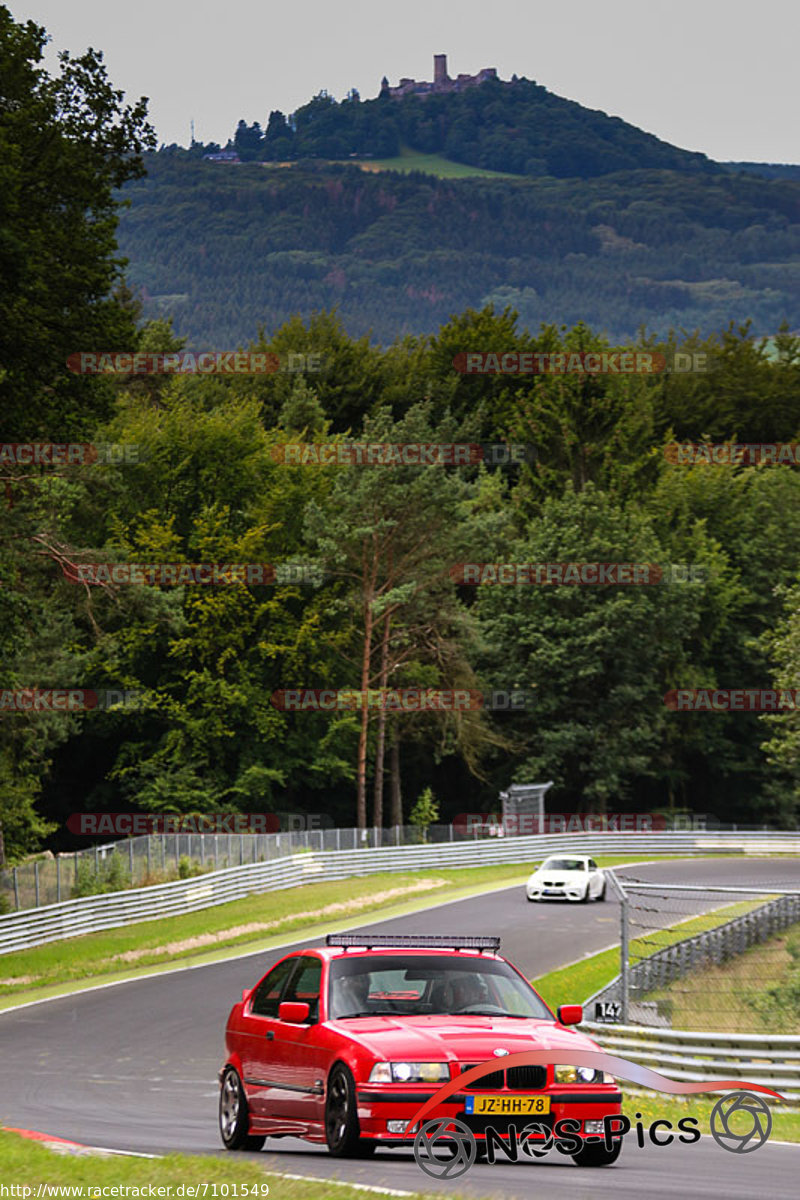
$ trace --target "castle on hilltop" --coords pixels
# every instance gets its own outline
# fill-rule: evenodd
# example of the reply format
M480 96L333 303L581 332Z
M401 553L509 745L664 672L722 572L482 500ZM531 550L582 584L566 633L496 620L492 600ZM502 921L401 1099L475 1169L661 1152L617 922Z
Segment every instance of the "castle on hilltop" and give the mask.
M492 67L484 68L475 75L459 74L456 79L451 79L447 73L447 56L443 54L434 55L434 75L433 82L418 81L408 78L401 78L398 87L390 87L388 80L384 75L381 85L381 95L388 95L394 98L400 98L411 95L425 96L431 94L443 94L459 92L481 84L491 79L497 79L497 69Z

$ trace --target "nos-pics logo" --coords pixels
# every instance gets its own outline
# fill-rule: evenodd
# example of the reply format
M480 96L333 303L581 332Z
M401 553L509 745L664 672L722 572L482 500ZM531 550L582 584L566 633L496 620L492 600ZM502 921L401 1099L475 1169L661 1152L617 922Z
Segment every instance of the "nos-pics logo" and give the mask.
M599 1050L584 1050L572 1053L576 1066L589 1066L672 1096L733 1090L733 1094L717 1099L710 1115L710 1134L721 1148L736 1154L752 1153L766 1142L772 1130L772 1116L763 1094L782 1100L781 1094L762 1085L734 1080L710 1080L699 1084L674 1081L651 1069ZM444 1085L415 1112L406 1125L406 1133L417 1130L412 1149L418 1165L429 1176L450 1181L466 1173L478 1158L479 1144L462 1111L448 1116L433 1115L442 1104L459 1104L454 1095L498 1068L495 1060L475 1066ZM583 1134L581 1121L565 1117L552 1123L532 1122L519 1128L505 1121L501 1130L487 1124L483 1132L482 1151L489 1162L494 1162L496 1148L515 1163L521 1153L536 1159L554 1149L573 1156L591 1151L586 1143L603 1144L610 1154L632 1128L631 1120L620 1112L601 1116L602 1133ZM504 1057L504 1067L551 1065L556 1060L550 1051L526 1051ZM650 1143L659 1147L675 1142L670 1120L656 1119L647 1130ZM678 1122L678 1140L688 1145L700 1140L699 1119L687 1116ZM645 1130L637 1112L636 1142L640 1149L646 1145Z

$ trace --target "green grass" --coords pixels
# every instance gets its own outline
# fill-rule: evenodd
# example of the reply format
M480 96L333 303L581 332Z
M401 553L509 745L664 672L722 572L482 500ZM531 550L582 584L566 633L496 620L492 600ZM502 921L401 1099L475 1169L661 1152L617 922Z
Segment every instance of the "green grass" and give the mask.
M548 973L531 981L551 1008L563 1003L580 1003L611 982L619 972L620 954L618 946L590 956L576 963ZM762 898L725 906L663 930L648 934L647 938L633 939L630 944L630 962L640 958L695 934L715 927L763 903Z
M418 152L404 147L398 156L384 159L344 160L365 170L388 170L406 173L414 171L424 172L440 178L457 178L476 177L513 179L522 177L514 174L475 167L450 160L440 155Z
M171 1154L162 1158L149 1159L115 1155L110 1157L58 1154L46 1147L15 1134L0 1130L0 1183L33 1189L29 1196L34 1196L38 1185L83 1187L86 1200L102 1197L102 1189L121 1185L146 1190L141 1194L148 1196L148 1186L170 1188L174 1200L177 1184L185 1185L182 1196L191 1197L190 1186L196 1187L195 1200L204 1200L203 1184L209 1185L205 1191L205 1200L214 1200L213 1184L217 1185L216 1196L270 1198L277 1200L364 1200L365 1192L345 1185L333 1185L328 1181L290 1179L262 1168L256 1160L245 1160L234 1154L219 1156Z
M189 960L195 963L214 961L234 949L246 951L270 948L286 940L286 935L302 930L306 936L313 937L363 923L364 914L379 913L383 919L494 888L523 883L533 868L533 863L353 877L340 884L321 883L251 895L241 900L193 913L137 923L100 933L86 935L0 956L0 1009L81 986L88 981L106 982L131 977L145 969L168 969L175 962ZM602 867L645 861L641 856L606 856L597 860ZM439 882L437 887L387 898L380 893L413 887L423 881ZM335 909L343 892L354 907L344 913ZM198 941L214 934L214 943ZM268 923L269 929L251 928Z

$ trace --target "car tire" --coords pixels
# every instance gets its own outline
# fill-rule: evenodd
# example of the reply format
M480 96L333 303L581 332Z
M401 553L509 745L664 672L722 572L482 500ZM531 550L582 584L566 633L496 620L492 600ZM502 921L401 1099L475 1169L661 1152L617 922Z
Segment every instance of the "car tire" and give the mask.
M590 886L588 881L584 891L584 892L580 899L580 903L588 903L590 896Z
M526 897L528 902L533 903L537 902L537 897L528 896Z
M229 1066L225 1070L220 1091L219 1118L220 1133L224 1146L231 1151L245 1150L258 1151L262 1149L266 1140L265 1136L249 1134L249 1109L243 1087L239 1075L233 1067Z
M612 1165L619 1157L622 1147L621 1137L609 1151L604 1144L584 1144L579 1152L572 1155L573 1161L580 1167L603 1167Z
M604 877L601 890L597 897L597 901L606 901L606 893L607 883Z
M361 1138L357 1112L356 1090L352 1073L343 1063L337 1063L333 1068L329 1077L326 1092L325 1117L325 1134L329 1153L335 1157L366 1157L375 1151L375 1142Z

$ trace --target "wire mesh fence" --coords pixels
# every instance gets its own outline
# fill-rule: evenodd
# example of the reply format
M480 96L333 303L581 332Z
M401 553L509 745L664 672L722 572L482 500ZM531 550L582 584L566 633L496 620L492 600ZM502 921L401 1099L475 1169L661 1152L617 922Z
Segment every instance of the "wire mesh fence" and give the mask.
M408 825L381 829L335 828L287 831L263 834L157 834L135 837L66 854L51 855L0 871L0 912L33 908L83 896L153 885L229 867L271 860L304 851L349 850L461 840L453 825L417 826Z
M800 887L787 888L787 877L796 871L757 887L734 888L657 884L624 876L620 910L620 976L590 1000L588 1016L604 1021L681 1030L715 1030L746 1034L800 1032Z

